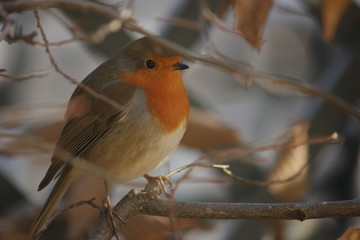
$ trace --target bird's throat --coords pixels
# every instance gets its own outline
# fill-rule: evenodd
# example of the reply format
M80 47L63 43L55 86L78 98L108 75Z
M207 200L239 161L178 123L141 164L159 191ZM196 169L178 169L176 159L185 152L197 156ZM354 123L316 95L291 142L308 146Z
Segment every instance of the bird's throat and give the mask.
M189 111L189 104L188 95L183 87L174 92L166 92L164 93L156 91L158 93L152 92L147 92L147 103L151 116L155 118L160 122L161 126L165 131L169 133L174 131L180 127L188 119Z
M187 93L182 82L181 72L169 69L164 69L166 70L159 71L149 74L146 72L140 71L130 74L123 74L121 79L131 85L141 88L145 91L147 104L150 115L156 119L157 119L164 131L169 133L175 130L183 124L183 122L187 120L189 115L189 101Z

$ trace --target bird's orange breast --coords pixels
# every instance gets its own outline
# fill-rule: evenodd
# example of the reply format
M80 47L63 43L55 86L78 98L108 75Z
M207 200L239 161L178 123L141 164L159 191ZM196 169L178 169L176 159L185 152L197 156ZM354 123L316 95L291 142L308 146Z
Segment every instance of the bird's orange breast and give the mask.
M171 68L172 64L180 61L180 57L160 57L156 59L158 67L152 71L145 69L138 70L133 73L123 73L120 80L136 87L144 89L147 99L147 104L150 114L158 120L165 131L169 133L175 130L188 118L189 112L189 102L187 93L183 85L180 71Z

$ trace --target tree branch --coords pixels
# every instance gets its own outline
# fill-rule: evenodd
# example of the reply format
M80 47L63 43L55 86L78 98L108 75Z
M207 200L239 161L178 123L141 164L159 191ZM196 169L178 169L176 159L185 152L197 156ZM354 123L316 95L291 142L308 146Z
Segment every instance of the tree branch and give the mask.
M0 69L0 80L3 79L15 82L17 82L30 79L35 78L43 77L48 75L50 69L39 70L26 73L18 75L14 75L8 74L5 73L5 69Z
M1 3L3 7L8 13L17 12L21 12L34 9L33 8L47 9L50 8L62 8L80 10L87 12L94 12L102 15L106 17L110 20L119 18L118 14L110 8L102 4L90 1L84 1L62 0L51 0L53 1L45 0L20 1L9 1Z
M168 217L170 212L179 218L227 219L232 219L265 220L269 219L288 220L297 220L302 221L310 219L350 217L360 216L360 199L327 202L301 203L226 203L192 202L172 201L151 197L147 192L141 191L131 190L113 209L120 215L122 219L126 221L133 216L140 214ZM90 240L110 239L113 235L112 229L108 224L106 213L103 211L97 222L96 229L91 235ZM124 227L124 223L117 219L114 220L119 228Z
M290 89L294 89L300 92L308 95L321 97L339 109L351 115L360 121L360 112L347 103L343 100L329 93L316 88L306 83L302 83L299 81L292 80L285 76L277 76L247 68L235 65L222 59L213 58L209 56L195 53L187 49L172 43L164 39L157 39L160 43L178 53L185 58L206 63L224 70L247 79L251 78L260 83L268 84L269 83L284 87ZM122 28L131 31L140 33L146 36L153 36L153 34L138 26L136 22L131 18L123 19L114 9L94 2L86 1L54 0L52 1L44 0L35 0L31 1L11 1L2 3L2 7L7 13L20 12L27 10L31 10L34 8L40 8L44 9L51 8L63 8L81 10L86 12L90 11L104 16L111 20L119 20L123 23Z

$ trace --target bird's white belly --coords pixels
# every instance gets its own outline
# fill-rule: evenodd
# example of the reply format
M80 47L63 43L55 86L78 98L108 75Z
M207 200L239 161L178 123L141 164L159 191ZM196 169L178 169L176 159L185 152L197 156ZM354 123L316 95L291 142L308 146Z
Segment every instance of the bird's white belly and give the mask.
M184 121L178 129L170 133L165 133L158 129L143 129L143 132L139 132L135 131L131 133L125 130L113 131L111 135L105 136L102 142L94 147L94 151L89 151L89 160L102 168L100 172L104 173L104 171L110 174L109 178L115 178L121 181L125 181L133 179L143 175L153 170L166 160L169 156L177 147L182 138L186 128L186 121ZM107 178L108 176L102 176Z
M124 175L130 176L130 178L135 178L143 175L155 169L165 161L167 160L169 156L173 153L179 144L182 138L186 128L186 124L184 122L180 127L171 133L162 135L158 140L158 141L153 143L153 147L151 145L149 151L145 151L140 159L134 159L131 166L129 166Z

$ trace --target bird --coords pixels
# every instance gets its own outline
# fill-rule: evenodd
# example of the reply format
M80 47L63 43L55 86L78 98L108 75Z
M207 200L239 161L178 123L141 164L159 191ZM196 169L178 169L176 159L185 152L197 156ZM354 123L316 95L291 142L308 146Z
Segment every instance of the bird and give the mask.
M33 240L37 236L54 212L58 204L72 183L88 173L84 169L77 167L77 162L83 161L117 177L121 181L127 181L145 175L150 171L156 168L172 154L179 144L186 129L190 110L188 95L183 83L181 71L190 67L182 62L182 57L176 52L159 43L160 37L156 36L140 38L129 43L89 74L74 91L69 101L65 115L65 125L54 149L51 160L51 164L39 185L38 192L46 187L51 181L57 180L38 216L34 222L30 235ZM106 97L105 101L85 89L90 88L98 94ZM109 104L110 101L117 104Z

